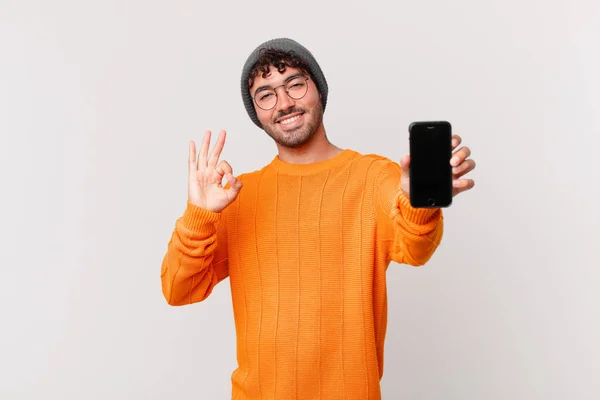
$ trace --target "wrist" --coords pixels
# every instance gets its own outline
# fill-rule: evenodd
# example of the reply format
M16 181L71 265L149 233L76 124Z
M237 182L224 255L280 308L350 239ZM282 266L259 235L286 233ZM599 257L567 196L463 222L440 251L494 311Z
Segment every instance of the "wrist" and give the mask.
M221 216L219 212L215 212L202 207L189 201L188 202L182 218L184 226L189 230L200 233L211 233L214 228L214 224L218 222Z
M430 222L435 215L440 212L440 208L416 208L411 205L409 195L405 193L403 189L398 191L397 201L397 205L400 210L401 214L405 220L417 225L424 225Z

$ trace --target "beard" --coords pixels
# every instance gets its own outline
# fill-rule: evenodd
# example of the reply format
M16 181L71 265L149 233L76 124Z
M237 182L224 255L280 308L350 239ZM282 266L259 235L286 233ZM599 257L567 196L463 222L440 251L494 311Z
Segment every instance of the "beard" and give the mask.
M309 142L314 136L322 122L323 116L323 108L320 101L315 108L309 112L302 108L293 107L283 112L278 113L270 124L266 124L262 127L268 135L280 146L288 148L298 148ZM304 123L299 127L291 129L285 129L285 126L275 122L278 119L297 112L303 112Z

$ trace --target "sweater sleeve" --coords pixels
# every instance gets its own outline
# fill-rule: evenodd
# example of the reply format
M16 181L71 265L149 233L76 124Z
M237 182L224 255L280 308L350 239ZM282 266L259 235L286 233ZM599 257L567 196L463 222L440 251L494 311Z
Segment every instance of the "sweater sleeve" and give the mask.
M404 193L400 186L401 168L399 164L388 160L378 175L375 188L378 205L378 238L389 260L414 266L422 266L431 258L441 241L443 234L443 214L441 208L427 209L413 208L408 197Z
M209 296L216 284L225 279L228 275L227 245L225 223L221 223L222 217L221 213L215 213L196 206L188 202L183 215L177 220L162 263L161 272L162 292L168 304L176 306L199 302L204 300Z

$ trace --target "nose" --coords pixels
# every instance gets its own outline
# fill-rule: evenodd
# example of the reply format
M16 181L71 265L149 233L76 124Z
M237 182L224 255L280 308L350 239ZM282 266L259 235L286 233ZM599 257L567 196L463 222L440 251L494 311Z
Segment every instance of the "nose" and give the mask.
M287 110L295 105L295 104L294 100L290 97L288 95L284 87L280 87L276 89L277 91L277 99L278 97L277 105L277 109L278 111L283 110Z

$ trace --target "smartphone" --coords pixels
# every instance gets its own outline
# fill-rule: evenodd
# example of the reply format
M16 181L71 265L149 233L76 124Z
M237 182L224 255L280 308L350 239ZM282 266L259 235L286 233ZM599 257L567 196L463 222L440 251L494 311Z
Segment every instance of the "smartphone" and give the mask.
M410 203L415 208L440 208L449 207L452 202L452 168L450 161L452 154L452 133L451 124L446 121L425 121L411 123L409 127L410 161L409 171L410 181Z

